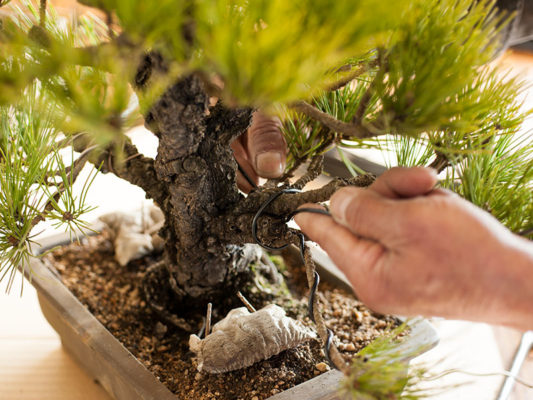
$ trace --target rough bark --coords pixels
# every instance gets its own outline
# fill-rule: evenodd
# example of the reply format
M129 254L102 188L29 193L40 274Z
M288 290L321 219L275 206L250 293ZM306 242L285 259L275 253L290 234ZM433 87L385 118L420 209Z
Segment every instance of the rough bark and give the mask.
M367 187L375 180L370 174L349 179L336 179L319 189L297 193L283 194L266 209L263 215L258 221L257 235L262 242L272 247L279 247L288 243L294 243L297 239L295 235L296 231L289 228L282 219L305 203L314 203L327 201L339 188L350 185L361 187ZM276 189L264 189L252 192L249 196L238 203L235 207L219 217L212 223L210 236L215 237L224 242L230 242L235 244L256 243L251 231L252 221L259 208L275 193L281 189Z
M167 90L146 116L147 127L159 138L158 154L154 164L158 180L167 186L167 197L159 204L166 216L166 223L161 233L166 242L165 256L174 291L183 297L208 299L214 297L238 282L238 275L245 273L255 252L249 247L237 246L209 235L211 224L221 215L228 212L242 199L235 184L236 166L230 146L231 139L246 131L251 119L251 109L227 109L219 105L208 109L208 97L203 88L201 80L192 75L181 80Z

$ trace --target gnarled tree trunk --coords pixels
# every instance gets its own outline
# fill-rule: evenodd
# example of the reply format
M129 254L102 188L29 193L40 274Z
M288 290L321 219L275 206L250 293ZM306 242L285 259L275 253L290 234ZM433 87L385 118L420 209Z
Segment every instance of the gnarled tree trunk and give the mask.
M229 243L212 232L212 225L215 220L235 207L243 197L238 191L235 181L237 166L230 147L231 141L246 130L251 120L251 109L241 109L229 110L219 105L209 108L207 95L200 80L192 75L171 86L154 105L146 117L146 125L159 139L158 154L154 165L158 180L164 182L167 189L165 198L159 204L167 219L161 234L165 240L165 260L174 291L179 295L207 301L231 286L246 269L255 252L251 248L240 243Z

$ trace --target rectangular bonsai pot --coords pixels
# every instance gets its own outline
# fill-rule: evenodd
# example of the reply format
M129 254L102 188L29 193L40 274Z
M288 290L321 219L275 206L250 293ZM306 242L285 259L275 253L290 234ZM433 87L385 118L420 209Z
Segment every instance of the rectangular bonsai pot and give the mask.
M60 336L63 346L80 365L116 400L178 400L177 396L172 393L106 329L62 283L60 279L38 259L32 259L28 268L24 268L25 274L37 291L41 309L46 319ZM337 393L340 382L343 376L340 372L332 370L281 393L272 396L267 400L341 400ZM423 353L438 344L438 337L434 328L425 320L418 320L411 324L407 339L400 346L405 346L406 354L410 354L409 348L417 348ZM351 290L349 284L335 269L327 257L316 252L317 270L323 279L341 288ZM67 234L50 237L41 241L40 252L70 242Z

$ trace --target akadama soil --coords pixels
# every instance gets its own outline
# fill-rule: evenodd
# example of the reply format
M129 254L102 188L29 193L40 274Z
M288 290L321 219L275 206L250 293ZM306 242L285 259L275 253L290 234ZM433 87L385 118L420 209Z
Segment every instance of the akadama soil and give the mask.
M189 400L261 400L299 384L329 369L318 341L309 342L238 371L213 375L199 373L188 345L189 335L166 323L146 304L142 294L141 284L145 269L156 260L155 256L148 256L122 267L114 260L112 243L105 234L85 238L79 243L74 243L56 250L47 257L48 264L58 271L64 283L107 329L163 383L180 399ZM351 294L321 283L319 289L319 297L326 323L336 336L336 342L347 361L379 334L396 326L399 322L396 318L372 313ZM282 271L290 292L290 297L285 296L275 303L285 308L289 315L296 317L309 327L313 324L306 315L307 289L303 267L288 264ZM213 323L217 323L216 314ZM258 309L261 304L254 304Z

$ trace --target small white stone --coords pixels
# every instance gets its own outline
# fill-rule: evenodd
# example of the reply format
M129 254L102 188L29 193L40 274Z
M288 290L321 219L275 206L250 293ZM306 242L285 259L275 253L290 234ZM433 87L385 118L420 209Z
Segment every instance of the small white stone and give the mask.
M354 316L357 322L362 322L363 318L363 317L362 313L357 310L353 310Z
M349 343L345 346L345 350L351 352L355 352L356 350L355 345L353 343Z
M316 369L321 372L325 372L325 371L329 370L329 369L328 365L324 362L319 362L321 363L317 363L315 366Z

